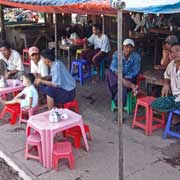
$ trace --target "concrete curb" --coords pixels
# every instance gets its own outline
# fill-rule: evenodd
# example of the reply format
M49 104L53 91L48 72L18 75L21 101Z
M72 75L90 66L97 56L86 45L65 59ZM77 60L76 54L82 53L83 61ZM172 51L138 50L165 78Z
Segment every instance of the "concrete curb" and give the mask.
M32 180L32 178L28 176L25 172L16 165L4 152L0 151L0 157L5 160L6 163L10 166L16 171L20 174L18 175L25 180Z

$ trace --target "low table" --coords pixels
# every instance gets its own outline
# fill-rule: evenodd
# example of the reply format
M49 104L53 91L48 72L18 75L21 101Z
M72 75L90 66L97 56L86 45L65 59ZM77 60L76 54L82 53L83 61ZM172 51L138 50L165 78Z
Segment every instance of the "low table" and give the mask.
M0 88L0 96L4 96L10 93L15 93L23 90L24 88L24 87L21 81L14 79L8 79L7 82L8 86L3 88Z
M50 111L47 111L33 116L28 120L27 125L26 135L29 136L31 128L35 130L40 133L41 138L42 148L42 152L43 166L47 168L52 168L53 166L52 160L52 156L54 140L54 136L58 133L75 126L79 126L81 130L86 149L88 152L89 148L85 132L83 122L82 116L68 109L60 109L60 113L62 114L64 113L68 114L68 119L61 120L60 122L54 123L49 122L49 115Z

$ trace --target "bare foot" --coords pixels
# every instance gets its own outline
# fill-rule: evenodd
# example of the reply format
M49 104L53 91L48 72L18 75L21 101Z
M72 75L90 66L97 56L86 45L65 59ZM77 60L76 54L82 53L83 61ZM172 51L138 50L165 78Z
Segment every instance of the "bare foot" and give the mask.
M99 82L100 77L99 79L99 75L98 75L94 78L93 78L92 82L93 84L97 83L98 80Z
M138 94L139 88L137 84L132 90L134 96L136 96Z
M6 101L4 100L0 97L0 103L4 105L6 104Z

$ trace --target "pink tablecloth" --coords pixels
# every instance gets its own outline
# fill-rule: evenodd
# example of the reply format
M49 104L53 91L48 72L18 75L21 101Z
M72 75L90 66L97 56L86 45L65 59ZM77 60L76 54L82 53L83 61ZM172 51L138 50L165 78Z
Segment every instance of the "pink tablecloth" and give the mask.
M42 147L43 165L43 166L48 168L52 168L52 159L53 143L54 137L56 133L60 132L75 126L80 126L84 141L86 148L87 152L89 148L85 132L83 124L83 120L81 115L74 112L70 110L66 109L60 109L61 114L66 113L68 114L68 119L64 120L59 121L61 122L55 123L50 123L49 120L49 111L48 111L32 116L31 117L28 121L27 126L27 136L28 136L30 132L29 133L30 128L32 128L39 132L41 136Z

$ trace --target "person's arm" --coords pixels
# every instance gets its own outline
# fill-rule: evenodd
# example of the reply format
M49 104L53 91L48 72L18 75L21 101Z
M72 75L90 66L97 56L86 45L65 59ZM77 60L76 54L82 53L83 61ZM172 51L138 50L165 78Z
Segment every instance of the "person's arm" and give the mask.
M129 66L131 67L127 67L127 69L124 75L124 78L129 79L131 79L136 78L140 71L141 65L141 59L140 55L137 54L135 58L134 56L134 60L133 63Z
M118 55L117 51L113 53L112 59L111 63L110 68L111 71L117 73L118 75Z
M163 48L162 56L161 63L160 63L162 67L166 68L169 63L169 51L168 50L164 50Z
M36 79L36 83L37 85L41 83L42 84L53 87L58 87L50 81L40 78L38 79Z
M163 87L161 91L162 97L167 96L169 94L170 90L170 80L168 79L164 79L164 82Z
M5 74L5 78L7 79L11 76L9 75L13 75L17 73L18 72L20 72L16 69L9 71L6 73Z
M28 107L25 108L28 109L32 108L32 104L33 98L31 97L29 97L29 102Z

